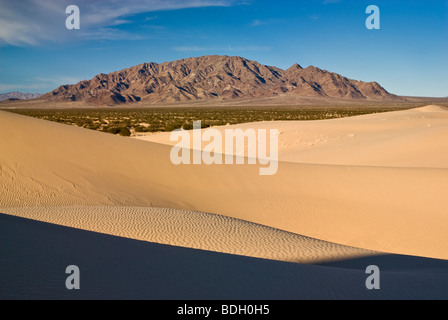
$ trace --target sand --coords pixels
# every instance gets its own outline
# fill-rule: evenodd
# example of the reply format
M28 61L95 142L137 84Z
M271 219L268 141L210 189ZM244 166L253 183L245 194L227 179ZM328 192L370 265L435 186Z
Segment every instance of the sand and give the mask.
M5 209L8 214L74 228L144 241L181 247L212 251L258 258L299 263L317 263L343 259L348 259L371 256L378 254L377 252L346 246L311 238L233 218L208 213L159 208L119 207L37 207L33 208L11 208Z
M7 214L100 233L164 244L260 258L303 263L338 261L387 253L448 260L448 196L448 111L435 105L422 108L324 121L267 122L238 125L238 128L279 129L279 172L272 176L259 176L259 165L173 165L170 161L171 145L167 134L152 135L144 141L111 135L0 111L0 212Z
M289 300L302 299L447 299L448 261L406 256L373 256L318 265L285 262L164 245L98 233L0 214L0 275L2 280L0 284L0 299L117 299L158 300L157 309L165 307L163 300L180 300L178 305L183 305L185 300L207 300L207 306L216 298L219 310L222 299L238 304L237 300L288 300L285 306L276 304L272 307L271 314L278 315L280 310L287 317L301 304ZM364 285L366 278L365 267L373 264L381 266L381 290L367 290ZM64 285L67 274L63 274L67 266L75 263L81 271L80 290L67 290Z
M317 164L351 165L362 166L448 168L448 139L444 139L448 134L448 110L438 106L431 105L404 111L381 113L338 119L315 121L291 121L261 122L215 127L224 137L224 130L243 129L267 130L275 128L279 130L279 160L289 162ZM178 143L170 141L170 133L158 133L133 137L140 140L172 145ZM203 133L209 129L201 129ZM203 147L208 143L204 142Z

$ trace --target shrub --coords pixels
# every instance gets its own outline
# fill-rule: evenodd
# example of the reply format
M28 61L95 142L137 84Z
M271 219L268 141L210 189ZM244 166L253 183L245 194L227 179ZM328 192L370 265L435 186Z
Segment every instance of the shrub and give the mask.
M130 130L126 127L111 127L113 128L108 128L107 131L108 133L117 134L121 136L130 136L131 134Z
M143 133L144 132L148 132L148 129L142 126L137 126L134 128L135 132Z

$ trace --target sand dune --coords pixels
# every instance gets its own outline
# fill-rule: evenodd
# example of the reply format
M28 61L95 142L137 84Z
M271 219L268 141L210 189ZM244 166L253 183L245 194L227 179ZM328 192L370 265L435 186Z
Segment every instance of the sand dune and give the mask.
M353 259L316 265L283 262L158 244L113 236L0 214L0 280L0 299L86 299L189 300L237 300L350 299L447 299L448 261L406 256L387 255ZM64 285L64 271L67 266L75 263L81 268L81 290L67 290ZM381 266L381 290L366 290L364 283L366 279L365 267L373 264ZM288 318L293 310L289 309L282 318ZM278 315L279 307L271 312Z
M336 260L356 258L379 254L377 252L331 243L232 218L213 214L172 209L128 207L37 207L33 208L11 208L5 209L11 215L75 228L145 241L182 247L240 255L266 259L302 263L317 263Z
M278 127L288 139L296 139L297 133L280 129L288 124L305 137L322 134L319 130L333 127L329 142L338 132L343 146L333 143L318 152L307 151L310 163L281 162L276 176L259 176L258 166L245 165L217 166L196 165L174 166L169 160L170 146L114 136L8 113L0 111L0 134L5 138L0 140L0 207L4 213L14 213L17 207L83 207L90 206L155 207L207 212L235 218L329 242L372 250L444 259L448 259L448 218L447 211L448 169L443 165L447 148L443 149L448 120L447 111L434 107L423 109L304 124L304 129L292 127L297 124L269 123L269 127ZM281 161L289 156L301 162L302 154L285 143L284 149L291 147L291 155L279 153ZM383 147L392 152L384 157L380 154ZM366 148L358 152L360 144ZM41 210L42 215L49 210Z
M411 110L374 114L339 119L316 121L292 121L260 122L235 125L213 128L218 130L223 134L224 130L239 128L243 130L252 129L258 130L275 128L279 130L279 160L288 162L325 164L375 166L448 168L448 113L447 109L437 106L431 105ZM136 139L172 145L177 143L170 141L170 133L159 133L155 134L135 136Z

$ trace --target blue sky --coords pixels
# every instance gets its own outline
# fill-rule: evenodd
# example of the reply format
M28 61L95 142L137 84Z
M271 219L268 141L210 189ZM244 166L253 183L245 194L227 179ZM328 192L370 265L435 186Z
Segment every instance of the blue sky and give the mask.
M390 92L401 95L439 97L448 95L448 0L423 1L419 0L312 0L304 1L278 0L274 1L256 0L91 0L0 0L0 93L14 91L46 93L63 84L72 84L99 74L112 72L145 62L162 62L210 54L240 56L285 69L297 62L304 67L312 65L358 80L379 82ZM67 30L65 26L66 15L65 8L71 4L78 5L81 13L79 30ZM365 25L367 6L374 4L380 8L380 30L368 30Z

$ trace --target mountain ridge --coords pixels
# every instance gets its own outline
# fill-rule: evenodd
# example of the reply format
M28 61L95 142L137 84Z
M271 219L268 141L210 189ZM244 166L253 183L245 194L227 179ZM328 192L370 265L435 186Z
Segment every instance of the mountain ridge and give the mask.
M226 56L210 55L183 59L159 64L154 62L144 63L118 71L107 74L101 73L89 80L85 80L73 85L63 85L52 91L43 95L38 99L53 101L82 101L98 105L110 105L140 102L152 103L181 102L219 99L224 100L253 97L268 97L282 95L288 95L300 97L316 97L339 98L367 100L392 100L401 98L390 93L376 82L365 82L351 79L335 73L312 66L304 68L297 63L285 70L272 66L267 66L251 60L236 56Z
M24 93L16 91L12 92L9 92L1 94L0 95L0 101L8 100L12 101L17 100L28 100L38 98L42 95L41 94L35 93Z

